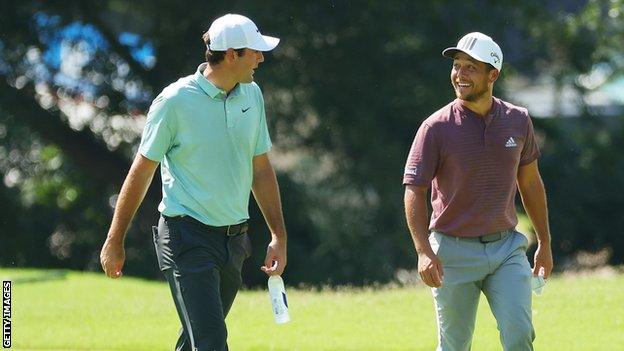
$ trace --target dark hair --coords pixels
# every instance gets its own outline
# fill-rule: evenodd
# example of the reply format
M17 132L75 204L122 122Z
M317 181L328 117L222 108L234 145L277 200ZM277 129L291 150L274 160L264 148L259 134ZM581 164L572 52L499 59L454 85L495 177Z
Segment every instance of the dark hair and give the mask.
M225 55L225 51L214 51L209 49L210 39L208 31L206 31L202 37L206 46L206 50L205 55L206 60L209 64L214 65L218 64L224 59ZM245 52L244 48L239 49L234 49L239 56L243 56Z

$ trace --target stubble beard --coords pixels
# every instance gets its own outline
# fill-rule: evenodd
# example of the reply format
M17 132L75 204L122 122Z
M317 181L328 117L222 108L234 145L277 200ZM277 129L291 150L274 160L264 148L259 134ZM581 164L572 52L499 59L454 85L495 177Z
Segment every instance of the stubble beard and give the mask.
M487 94L488 90L488 86L485 86L480 90L469 94L464 97L462 97L462 96L458 90L458 86L454 86L455 93L457 98L468 102L475 102L482 98L483 96Z

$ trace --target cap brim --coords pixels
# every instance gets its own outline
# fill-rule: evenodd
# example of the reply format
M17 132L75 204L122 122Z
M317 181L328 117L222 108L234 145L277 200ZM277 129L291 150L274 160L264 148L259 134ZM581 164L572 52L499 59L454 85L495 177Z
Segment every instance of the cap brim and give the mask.
M454 59L456 54L460 52L464 53L476 60L493 66L498 69L500 69L494 65L481 57L478 56L473 53L468 52L460 49L456 47L451 47L442 51L442 55L445 57L449 58Z
M449 47L442 51L442 56L449 58L454 58L455 54L458 52L465 52L461 50L456 47Z
M272 50L279 44L280 40L279 38L263 35L261 35L261 40L248 47L252 49L260 51L270 51Z

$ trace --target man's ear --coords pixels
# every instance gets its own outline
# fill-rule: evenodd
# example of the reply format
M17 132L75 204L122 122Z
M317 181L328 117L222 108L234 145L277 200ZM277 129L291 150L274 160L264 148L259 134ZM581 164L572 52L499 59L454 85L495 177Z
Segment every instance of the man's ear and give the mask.
M231 62L232 61L236 60L234 59L239 55L237 55L235 50L231 48L228 48L225 53L225 59Z
M499 77L500 75L500 71L496 69L491 69L489 73L490 77L490 83L494 83Z

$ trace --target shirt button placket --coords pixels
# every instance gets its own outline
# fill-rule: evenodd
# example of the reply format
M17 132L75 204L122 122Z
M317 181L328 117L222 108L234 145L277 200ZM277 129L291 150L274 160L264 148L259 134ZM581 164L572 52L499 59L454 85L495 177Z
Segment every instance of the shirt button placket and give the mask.
M229 101L231 99L227 98L225 100L225 104L226 108L225 110L226 120L226 124L228 128L231 128L232 126L231 109Z

